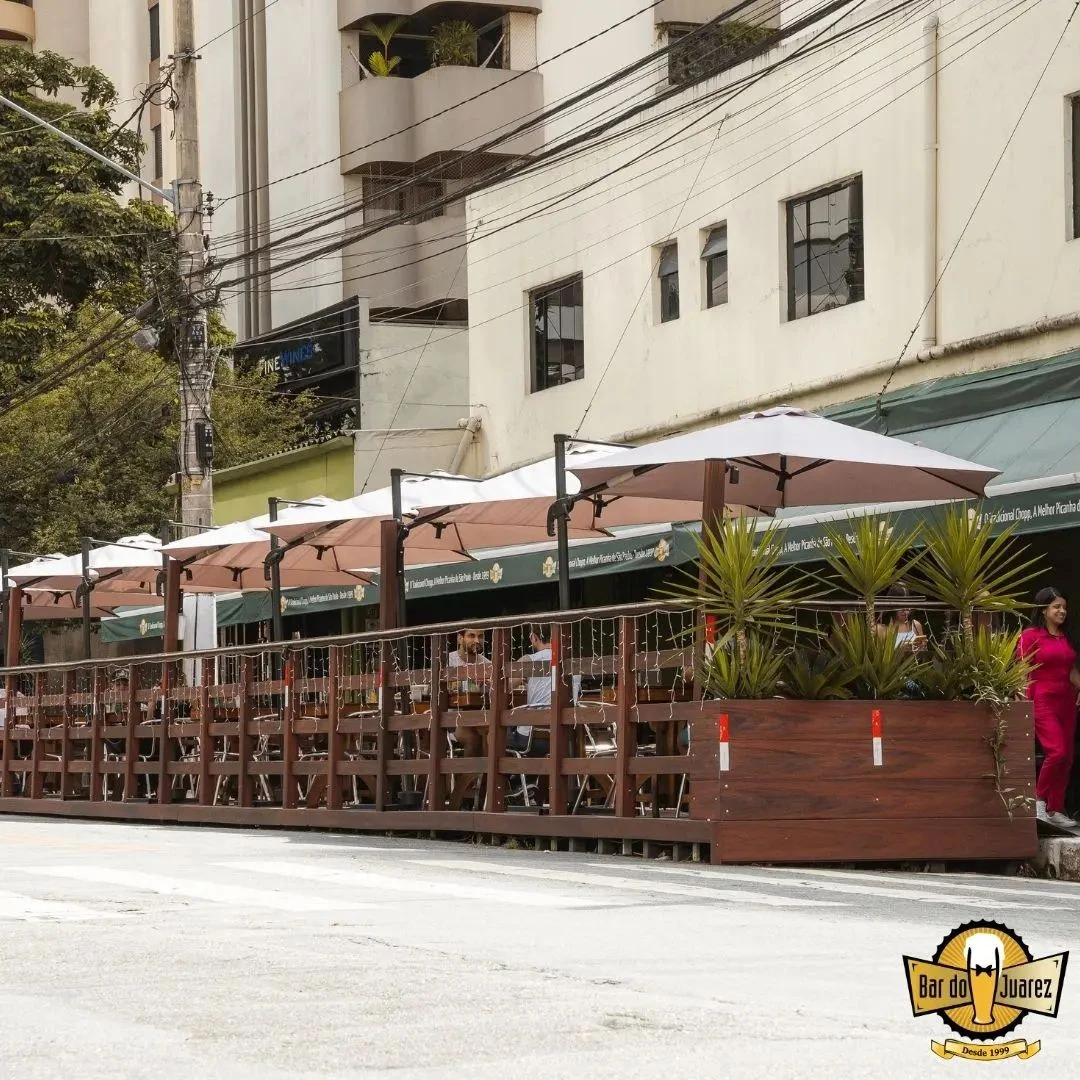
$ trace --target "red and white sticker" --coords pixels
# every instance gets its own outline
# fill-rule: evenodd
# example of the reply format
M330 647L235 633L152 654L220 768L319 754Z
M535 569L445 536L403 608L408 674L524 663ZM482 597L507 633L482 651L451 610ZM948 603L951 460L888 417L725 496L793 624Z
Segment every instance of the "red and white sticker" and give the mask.
M553 635L550 643L551 663L550 675L551 677L551 690L553 695L557 694L558 688L558 670L559 646L558 635Z
M380 713L383 711L384 697L385 675L385 663L381 663L379 670L379 679L377 699Z
M729 714L721 714L718 719L718 752L719 772L725 772L730 771L729 721Z
M287 660L284 673L284 705L287 710L290 703L290 696L293 678L293 666L291 662Z
M873 755L873 763L875 767L883 767L883 740L882 735L883 731L882 714L881 710L873 710L871 716L872 739Z
M716 617L708 614L705 618L705 643L709 645L715 645L716 637Z

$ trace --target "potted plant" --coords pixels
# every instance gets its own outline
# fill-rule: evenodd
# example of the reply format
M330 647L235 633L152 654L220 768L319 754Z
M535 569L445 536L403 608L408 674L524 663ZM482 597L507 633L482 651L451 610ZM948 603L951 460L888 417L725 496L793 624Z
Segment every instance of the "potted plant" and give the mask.
M389 51L393 39L408 19L398 16L381 25L370 20L362 25L362 31L376 38L382 46L382 51L373 51L368 58L368 69L375 77L390 77L401 62L401 56L390 56Z
M478 66L478 35L476 29L466 20L446 20L433 27L431 42L429 48L433 66Z

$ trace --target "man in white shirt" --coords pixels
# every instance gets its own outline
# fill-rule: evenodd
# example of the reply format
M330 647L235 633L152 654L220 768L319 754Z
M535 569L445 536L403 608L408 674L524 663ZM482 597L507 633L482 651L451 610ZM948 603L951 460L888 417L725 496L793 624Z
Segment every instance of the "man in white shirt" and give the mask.
M526 706L531 709L550 709L552 700L552 681L550 673L531 676L527 679ZM548 627L537 625L531 628L530 640L533 653L522 656L522 660L537 663L549 663L553 660ZM529 746L529 738L532 732L532 726L518 726L511 730L508 746L512 749L524 749ZM575 704L580 694L581 676L573 676L572 692ZM530 749L542 755L547 752L547 747L538 745L535 739Z
M492 663L483 653L484 633L470 627L457 632L457 649L449 653L447 660L447 668L462 669L452 678L448 679L448 690L452 693L477 693L490 687ZM485 756L485 729L461 725L459 713L459 722L453 732L454 739L462 747L464 757L473 758ZM455 776L454 791L450 800L450 809L460 809L466 793L480 777L468 775Z

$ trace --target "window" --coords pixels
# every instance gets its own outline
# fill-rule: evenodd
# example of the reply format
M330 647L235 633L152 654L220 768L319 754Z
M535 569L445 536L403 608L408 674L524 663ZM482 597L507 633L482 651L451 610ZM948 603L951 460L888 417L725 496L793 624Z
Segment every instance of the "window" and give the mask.
M701 254L705 272L705 293L706 307L711 308L726 304L728 300L728 249L726 224L712 228L709 232Z
M793 320L859 301L864 298L864 277L862 211L862 181L859 177L787 202L788 319Z
M440 205L430 210L424 209L445 197L445 187L441 181L411 181L406 177L390 177L386 178L364 177L362 181L363 220L366 225L390 218L410 214L409 220L415 222L427 221L445 215L445 207Z
M152 132L154 163L154 179L162 179L164 174L163 155L163 145L161 124L152 127Z
M667 25L668 61L668 81L671 86L687 86L697 83L732 67L760 51L766 41L777 32L767 27L731 19L723 19L704 24L672 23Z
M150 57L151 62L160 58L160 6L156 4L148 9L149 23L149 35Z
M659 301L660 321L665 322L673 321L679 318L679 285L678 252L677 244L668 244L661 250L658 266L658 274L660 293Z
M530 293L529 300L532 322L532 393L584 378L583 278L580 274L573 278L545 286Z
M1072 238L1080 238L1080 95L1070 98L1071 128L1072 200L1073 209L1072 232Z

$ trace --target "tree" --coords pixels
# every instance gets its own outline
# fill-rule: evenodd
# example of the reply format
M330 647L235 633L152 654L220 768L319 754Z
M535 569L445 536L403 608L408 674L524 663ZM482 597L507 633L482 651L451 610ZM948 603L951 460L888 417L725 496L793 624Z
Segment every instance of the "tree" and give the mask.
M179 275L175 226L170 213L144 200L120 201L124 179L81 151L0 106L0 478L0 546L31 552L74 551L83 534L105 539L156 528L176 512L168 481L178 469L179 376L173 334L183 283ZM144 149L138 131L114 124L115 88L101 72L54 55L0 45L0 91L101 152L137 172ZM216 467L222 468L286 449L302 435L310 402L274 394L272 380L234 372L221 361L216 374L213 403ZM152 298L155 312L146 319L159 333L158 352L145 352L132 342L136 324L123 317ZM211 311L212 342L226 348L234 339ZM59 101L60 94L77 94L82 109Z
M125 337L106 349L95 364L0 419L0 545L37 553L75 551L84 534L107 540L142 531L153 531L174 514L174 498L167 481L177 468L179 406L175 367L156 353L144 352ZM272 377L233 372L221 359L216 373L212 409L215 420L216 465L223 468L290 447L303 432L306 405L274 392ZM78 324L100 321L101 311L86 309L79 313Z
M125 182L121 176L88 155L8 109L0 107L0 394L8 395L37 376L38 358L72 331L78 309L89 300L124 309L133 308L156 292L174 298L178 291L176 240L171 215L162 208L141 200L118 201ZM79 66L51 52L34 53L12 46L0 46L0 91L89 146L138 172L144 148L138 130L116 126L111 113L118 97L110 81L96 68ZM62 92L78 94L82 109L65 103L56 96Z

